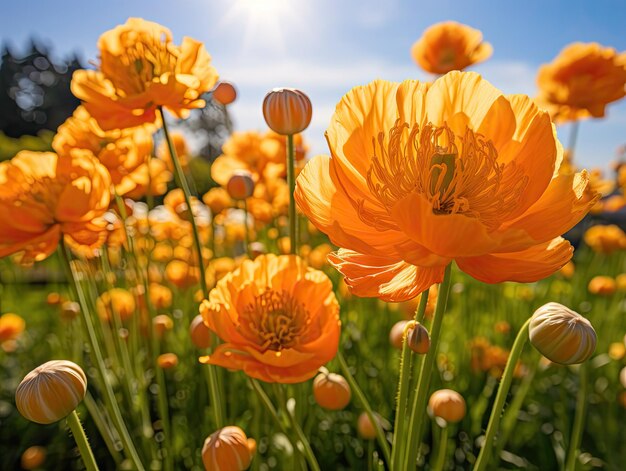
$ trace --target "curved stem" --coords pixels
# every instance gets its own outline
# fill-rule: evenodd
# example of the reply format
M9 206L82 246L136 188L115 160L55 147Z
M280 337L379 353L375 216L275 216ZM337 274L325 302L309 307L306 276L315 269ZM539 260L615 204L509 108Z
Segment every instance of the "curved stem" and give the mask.
M449 426L447 424L443 427L436 426L440 429L439 438L439 442L438 449L432 469L434 471L442 471L445 463L445 459L447 447L448 435L448 430Z
M249 216L248 208L247 199L243 199L244 219L244 239L245 249L244 251L248 258L251 258L250 247L250 238L248 222Z
M98 467L84 431L77 414L74 409L67 418L67 422L71 430L78 447L87 471L98 471Z
M391 455L389 445L385 437L384 432L379 421L376 417L365 395L352 375L346 362L340 350L337 353L337 358L343 374L347 380L352 390L355 394L365 410L375 430L378 443L383 453L386 463L391 463Z
M580 366L579 377L580 384L577 396L577 398L574 421L565 467L565 471L573 471L575 468L575 464L579 454L583 428L586 411L587 393L588 367L586 362Z
M392 453L390 467L391 470L399 469L398 465L404 454L405 441L398 438L404 436L407 400L410 381L410 377L411 361L414 356L408 347L406 339L406 335L404 335L402 352L400 360L400 374L398 386L398 394L397 405L394 424L394 430L392 444ZM416 322L420 322L423 318L428 301L429 291L427 288L421 295L420 302L415 315Z
M290 198L289 199L289 226L290 248L290 254L297 254L297 219L294 193L295 189L295 165L294 144L293 135L287 135L287 178L289 189Z
M204 298L208 299L209 295L203 258L202 253L202 247L198 230L193 213L193 209L191 201L191 193L181 165L169 133L165 116L162 107L159 107L165 137L174 167L174 171L176 179L180 187L183 191L185 202L189 211L194 243L196 251L200 276L201 287ZM225 425L224 420L224 406L220 396L218 384L218 378L214 366L206 365L209 370L210 383L209 387L211 398L211 404L213 411L216 428L221 428Z
M409 423L408 434L408 439L406 443L406 460L401 468L406 470L414 469L421 438L422 425L426 416L425 412L427 395L429 390L431 373L436 356L439 338L443 317L445 310L450 289L451 273L451 264L448 264L445 269L443 281L440 285L436 307L431 328L431 343L429 351L422 359L416 391L413 397L413 401Z
M506 366L503 373L501 381L491 413L487 428L483 445L473 469L476 471L484 470L489 462L491 451L494 444L494 440L504 408L506 400L512 381L514 371L525 344L528 339L528 329L531 318L529 318L524 324L518 333L508 358Z
M60 240L59 251L68 280L74 292L74 296L79 302L81 315L91 351L101 387L107 410L110 414L114 424L119 434L126 452L136 469L140 471L144 470L143 466L122 417L112 388L107 378L106 368L100 347L98 343L96 333L90 315L87 303L82 290L77 281L72 270L66 251L63 239Z

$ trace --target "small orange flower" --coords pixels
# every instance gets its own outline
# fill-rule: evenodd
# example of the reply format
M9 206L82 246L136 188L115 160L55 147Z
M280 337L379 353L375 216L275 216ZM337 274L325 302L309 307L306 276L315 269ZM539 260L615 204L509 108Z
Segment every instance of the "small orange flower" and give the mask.
M421 38L412 46L411 53L416 63L426 71L435 74L444 74L453 70L462 70L474 64L488 59L492 54L492 46L488 43L482 41L482 33L478 30L456 22L451 21L436 24L425 30Z
M177 355L173 353L165 353L157 356L157 363L160 368L165 369L170 369L176 367L178 364L179 360Z
M332 289L332 283L324 273L307 267L306 263L297 256L260 255L254 261L246 260L241 267L225 276L210 293L209 300L204 300L199 310L205 322L223 341L209 357L202 357L200 361L232 369L242 370L250 376L267 382L294 383L305 381L315 375L320 367L332 359L337 351L340 331L339 306Z
M584 235L584 241L590 248L596 252L610 254L616 251L626 249L626 234L618 225L595 225L588 229Z
M156 23L137 18L130 18L126 23L104 33L98 41L100 56L99 71L79 70L74 73L71 85L72 92L81 100L89 112L105 130L129 127L157 121L156 109L161 105L180 118L186 118L190 109L205 107L205 101L200 98L202 94L211 90L218 79L216 71L210 64L211 58L202 43L188 37L183 38L181 46L173 44L170 30Z
M589 117L599 118L604 117L606 105L621 98L626 95L626 53L618 53L614 48L606 48L596 43L573 43L563 49L554 61L541 67L537 77L539 92L538 102L551 111L552 118L557 122L569 121Z
M20 151L13 159L0 163L0 250L0 257L22 252L21 258L23 262L40 261L46 258L55 250L62 235L70 246L91 253L102 244L106 236L106 223L102 217L110 203L110 174L88 151L76 149L67 155L61 156L47 152Z
M119 130L103 131L96 120L90 116L88 112L83 106L79 106L71 117L66 120L59 128L52 144L55 151L60 154L68 153L73 149L85 149L91 152L109 171L116 192L122 195L135 188L136 182L129 175L146 162L152 150L152 134L155 128L151 126L141 126Z
M588 286L588 291L592 294L603 296L609 296L613 294L617 289L617 285L615 280L609 276L604 276L600 275L594 277L589 281Z
M114 315L119 316L120 320L125 321L129 320L132 317L136 310L136 303L133 294L126 290L121 288L114 288L101 294L96 301L96 307L99 317L104 321L108 321L112 319Z
M211 209L212 215L216 215L226 209L234 206L234 202L225 189L221 187L213 188L203 195L202 199L205 204Z
M506 281L531 282L547 277L565 264L571 258L573 247L560 236L579 221L596 201L582 196L589 180L586 172L561 176L556 173L562 156L562 149L548 114L538 109L528 97L520 95L506 96L473 72L450 72L430 85L414 81L395 83L379 80L351 90L338 104L327 135L332 157L318 156L310 161L297 179L295 197L302 212L341 249L328 259L345 277L347 284L355 295L377 297L387 301L403 301L413 297L443 278L444 267L454 260L459 268L480 281L491 283Z
M4 342L4 341L16 339L24 331L25 327L25 323L24 319L20 316L16 314L12 313L6 313L0 316L0 343Z

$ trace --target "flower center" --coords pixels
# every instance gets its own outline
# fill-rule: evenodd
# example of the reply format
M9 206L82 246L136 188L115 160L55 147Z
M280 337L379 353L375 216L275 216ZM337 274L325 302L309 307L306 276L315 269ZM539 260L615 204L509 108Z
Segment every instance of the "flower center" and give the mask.
M527 187L528 179L513 163L506 165L497 163L497 151L491 141L467 128L463 136L456 135L446 124L438 127L429 123L421 128L416 123L410 128L408 124L397 121L389 133L388 142L385 142L385 134L380 132L374 146L374 155L367 176L367 183L370 191L385 208L386 212L367 208L365 201L359 201L359 213L362 220L382 230L389 229L399 229L388 213L397 202L409 194L416 193L429 201L434 214L459 214L469 217L479 218L488 229L493 230L499 226L504 217L515 209L521 193Z
M116 57L117 61L108 67L102 63L102 68L117 88L129 94L144 92L151 82L161 79L163 75L168 73L175 74L175 70L178 54L176 47L157 35L146 34L125 44L124 52Z
M255 297L254 301L247 305L241 314L240 321L243 326L247 327L247 331L264 351L269 350L277 351L294 346L305 333L310 322L306 307L286 291L276 291L267 287L261 294Z

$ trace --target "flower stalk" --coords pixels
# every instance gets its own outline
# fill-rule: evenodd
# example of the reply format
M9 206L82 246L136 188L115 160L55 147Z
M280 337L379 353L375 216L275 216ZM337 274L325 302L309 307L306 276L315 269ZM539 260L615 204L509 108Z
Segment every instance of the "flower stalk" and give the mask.
M197 226L196 224L191 201L191 193L188 185L179 159L169 133L165 116L163 112L163 108L159 106L159 111L161 116L164 134L174 167L175 177L180 187L183 191L185 202L189 211L194 243L197 255L198 265L200 273L200 280L203 297L208 300L209 295L203 258L202 253L202 247ZM219 393L218 378L214 367L208 364L210 381L209 389L211 398L211 402L216 428L221 428L225 426L224 415L224 406Z
M494 439L499 426L507 396L512 382L513 376L516 366L525 344L528 339L528 330L531 319L530 317L524 324L520 330L515 340L506 364L491 413L487 428L483 445L476 462L474 466L474 471L480 471L484 470L489 462L491 453L494 443Z
M93 453L77 414L74 409L67 418L67 423L71 430L78 447L87 471L98 471L98 467L95 460Z
M298 241L297 232L297 219L295 198L294 194L295 190L295 155L293 134L289 134L287 137L287 176L289 191L289 226L290 248L290 254L296 254Z
M421 437L422 427L425 420L425 411L431 373L435 361L443 317L445 311L451 283L451 264L448 264L445 269L443 280L439 288L439 292L431 329L431 343L429 351L423 358L420 365L420 369L416 391L413 396L413 401L408 428L408 439L406 442L406 460L400 469L412 469L415 465Z

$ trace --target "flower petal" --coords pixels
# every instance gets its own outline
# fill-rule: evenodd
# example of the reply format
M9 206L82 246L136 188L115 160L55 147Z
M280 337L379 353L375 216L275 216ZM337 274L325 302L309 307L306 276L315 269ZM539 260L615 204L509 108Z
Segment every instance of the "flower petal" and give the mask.
M377 297L388 302L398 302L411 299L434 284L442 281L443 277L444 267L424 268L385 257L375 257L348 250L340 249L337 253L329 254L329 262L345 276L345 282L353 294L364 297Z
M534 282L544 278L554 273L567 263L572 258L573 248L570 243L561 237L549 241L518 252L492 254L475 257L455 259L460 269L475 278L486 283L497 283L505 281L528 282Z

